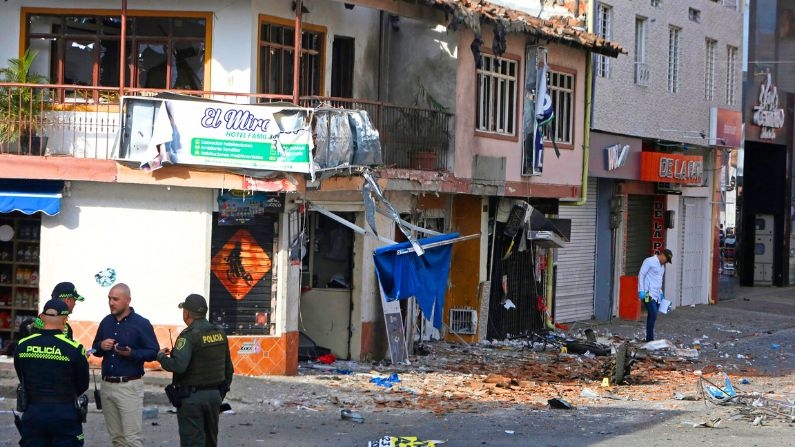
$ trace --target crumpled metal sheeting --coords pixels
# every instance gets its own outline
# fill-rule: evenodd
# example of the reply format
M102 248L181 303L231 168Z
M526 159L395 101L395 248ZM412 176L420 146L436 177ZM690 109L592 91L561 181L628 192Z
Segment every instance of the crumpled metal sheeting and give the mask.
M596 53L614 57L620 54L628 54L626 49L595 34L575 29L579 22L575 17L555 17L548 20L537 18L523 12L512 10L496 5L484 0L424 0L429 4L442 7L452 14L454 23L465 23L476 35L480 33L480 20L486 20L493 23L503 21L508 32L515 33L525 33L591 50Z

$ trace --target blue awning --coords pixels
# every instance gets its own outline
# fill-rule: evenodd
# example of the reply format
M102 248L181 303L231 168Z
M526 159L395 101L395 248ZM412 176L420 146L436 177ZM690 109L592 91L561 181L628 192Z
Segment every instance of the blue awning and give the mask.
M42 180L1 180L0 185L0 213L8 213L16 211L29 215L39 212L52 216L60 213L60 201L64 185L64 181Z

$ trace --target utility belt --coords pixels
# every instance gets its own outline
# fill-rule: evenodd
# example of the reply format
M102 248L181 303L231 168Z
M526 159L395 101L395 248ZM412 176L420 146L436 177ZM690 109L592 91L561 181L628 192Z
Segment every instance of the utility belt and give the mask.
M195 392L201 390L208 390L215 389L222 393L222 396L225 395L226 389L225 383L209 385L190 385L170 384L165 387L165 391L169 401L175 408L180 408L182 404L182 400L190 396Z
M88 404L88 397L84 394L69 400L65 400L63 397L43 396L28 396L23 386L20 384L17 389L17 400L16 411L25 412L31 404L45 404L49 403L54 404L66 404L73 403L75 407L79 412L83 423L87 422Z

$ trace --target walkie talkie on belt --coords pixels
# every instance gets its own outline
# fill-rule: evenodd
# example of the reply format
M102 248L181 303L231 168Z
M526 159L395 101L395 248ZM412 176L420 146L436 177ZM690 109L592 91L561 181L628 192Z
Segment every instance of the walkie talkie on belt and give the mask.
M95 371L92 371L94 382L94 397L97 410L102 410L101 394L99 390L97 389L96 376Z

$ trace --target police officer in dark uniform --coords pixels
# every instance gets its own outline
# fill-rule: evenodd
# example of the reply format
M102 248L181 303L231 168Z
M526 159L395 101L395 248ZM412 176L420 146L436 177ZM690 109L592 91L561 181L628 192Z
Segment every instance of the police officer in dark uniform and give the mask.
M85 298L78 293L73 283L69 282L61 282L55 286L51 294L51 298L63 300L67 305L70 314L72 313L77 301L83 302ZM22 322L21 328L20 332L25 331L32 333L39 331L43 328L43 322L40 317L33 320L26 320ZM63 330L66 335L73 340L73 331L68 322L65 322Z
M66 336L63 331L69 312L67 304L60 299L51 299L46 303L40 316L44 324L43 329L19 341L14 358L14 365L20 382L23 386L27 400L26 408L18 424L21 437L20 445L24 447L51 446L84 446L80 407L76 404L79 397L89 388L89 370L85 351L82 345Z
M165 370L173 372L172 391L177 397L178 402L169 397L178 409L177 414L181 447L216 447L217 443L220 405L231 384L234 373L226 333L206 319L208 307L205 298L196 294L190 294L179 306L183 311L183 320L188 327L182 331L172 349L164 348L158 354L157 359Z

